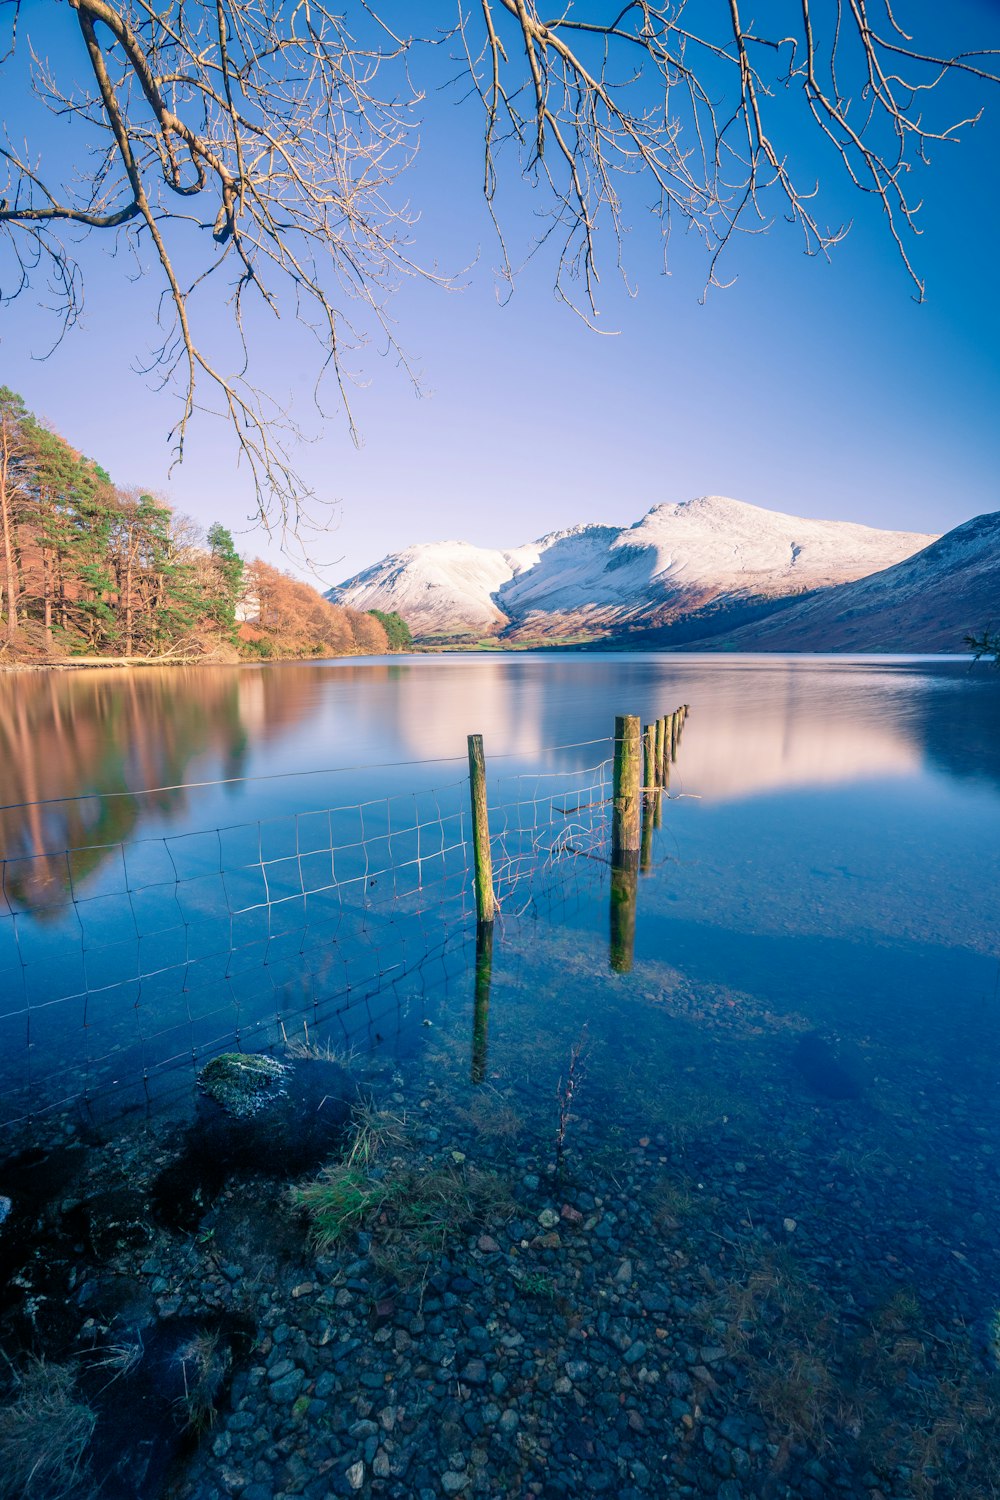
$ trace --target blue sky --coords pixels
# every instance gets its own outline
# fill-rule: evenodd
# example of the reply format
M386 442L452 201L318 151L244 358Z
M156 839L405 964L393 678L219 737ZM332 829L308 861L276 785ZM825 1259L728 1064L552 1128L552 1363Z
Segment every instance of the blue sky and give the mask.
M409 542L454 537L501 548L580 521L632 522L653 504L716 492L794 513L924 531L942 531L980 512L996 509L1000 451L1000 317L994 267L1000 234L1000 89L991 91L984 120L956 146L939 148L923 183L922 235L911 252L927 286L927 302L919 307L876 212L829 169L821 201L828 221L854 218L854 230L828 263L802 256L800 234L779 223L768 237L742 241L729 260L738 283L700 303L706 264L693 245L675 241L672 276L662 276L658 240L639 208L626 252L636 298L625 296L607 260L601 320L616 336L594 335L553 297L551 262L533 261L505 307L496 297L496 246L480 194L481 146L476 108L445 89L430 96L410 194L422 217L414 230L417 256L454 270L472 266L459 292L406 283L393 304L400 339L426 386L419 399L393 360L368 352L355 405L364 445L355 451L342 421L314 422L299 344L267 329L263 351L270 377L317 435L299 461L321 496L337 503L334 527L310 546L325 581L334 582ZM123 482L159 488L181 511L243 531L253 498L225 427L205 417L193 429L184 466L169 477L166 436L175 415L171 396L154 392L133 367L152 342L153 279L131 280L93 238L84 258L88 296L85 322L44 362L50 327L25 299L0 312L0 379ZM966 0L937 22L937 46L976 37L981 46L1000 46L1000 16L986 0ZM58 55L66 10L35 2L26 14L35 44ZM530 230L531 194L508 192L508 227L522 246ZM279 560L274 542L252 530L241 547ZM804 135L795 146L818 172L825 161ZM942 12L923 2L903 9L919 21Z

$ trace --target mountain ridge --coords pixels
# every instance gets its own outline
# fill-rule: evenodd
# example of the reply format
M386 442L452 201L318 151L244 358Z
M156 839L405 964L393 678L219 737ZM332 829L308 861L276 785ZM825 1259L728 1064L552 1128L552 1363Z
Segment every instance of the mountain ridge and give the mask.
M360 609L377 608L400 613L421 639L498 637L511 644L560 639L598 639L639 630L677 626L702 612L721 608L754 612L792 597L852 581L898 562L935 540L930 534L879 530L856 523L796 517L722 496L700 496L687 501L657 503L630 525L582 524L546 533L535 541L508 550L480 548L463 541L418 543L389 555L329 591L328 599Z
M996 622L1000 614L1000 510L971 518L903 561L866 577L831 588L761 621L740 626L725 638L724 645L749 650L961 651L965 633ZM709 646L722 644L717 634L699 643Z

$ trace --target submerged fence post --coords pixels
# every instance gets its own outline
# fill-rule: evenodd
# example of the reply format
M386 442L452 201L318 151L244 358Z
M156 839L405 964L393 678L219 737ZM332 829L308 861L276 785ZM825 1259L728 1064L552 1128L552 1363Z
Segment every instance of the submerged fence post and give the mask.
M661 787L664 783L664 754L666 722L664 717L659 717L656 722L655 729L655 752L656 774L656 784Z
M488 1028L493 950L494 928L492 923L479 923L477 930L475 970L475 987L471 1071L472 1084L481 1084L486 1076L486 1068L488 1041Z
M485 760L482 735L478 734L468 735L468 749L473 832L473 845L477 914L478 924L493 924L495 907L486 786Z
M670 761L676 762L679 739L680 717L680 711L676 710L670 716Z

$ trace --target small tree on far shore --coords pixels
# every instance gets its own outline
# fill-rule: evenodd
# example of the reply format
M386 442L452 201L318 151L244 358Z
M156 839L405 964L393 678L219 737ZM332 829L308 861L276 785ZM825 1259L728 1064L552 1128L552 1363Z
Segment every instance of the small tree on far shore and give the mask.
M1000 632L994 631L991 625L987 625L978 636L973 633L966 634L963 641L973 652L974 663L984 658L991 659L994 666L1000 667Z
M373 616L383 627L386 633L390 651L398 651L407 650L412 644L412 633L406 621L396 612L387 612L376 609L371 609L366 612Z

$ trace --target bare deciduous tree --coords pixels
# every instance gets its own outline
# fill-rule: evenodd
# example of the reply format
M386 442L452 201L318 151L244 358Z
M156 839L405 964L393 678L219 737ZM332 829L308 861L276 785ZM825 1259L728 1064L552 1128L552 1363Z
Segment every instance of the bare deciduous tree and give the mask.
M919 205L908 174L980 116L982 85L998 82L996 50L953 52L919 44L903 28L905 5L886 0L806 0L782 9L781 30L762 30L736 0L593 0L546 17L536 0L460 0L419 8L421 22L443 28L426 40L397 34L366 0L346 6L350 21L314 0L78 0L47 4L32 37L17 37L19 0L4 0L11 22L6 74L28 67L36 99L74 124L72 156L61 161L6 126L0 144L7 182L0 186L0 223L9 256L1 284L8 299L40 281L56 288L63 329L78 318L84 292L74 237L91 231L124 238L136 253L150 252L163 280L162 337L148 369L179 386L183 402L173 438L179 457L199 390L213 391L251 467L263 521L297 519L304 491L288 453L288 417L250 375L255 320L292 311L317 337L319 373L332 372L350 415L344 354L375 325L398 354L386 300L401 276L428 274L413 256L411 225L399 182L418 150L419 65L450 40L465 89L482 103L486 195L501 240L504 277L515 275L496 204L506 157L535 189L543 226L534 248L554 247L556 289L590 322L596 313L602 226L620 264L623 230L639 208L650 209L666 239L676 219L696 231L708 248L708 283L719 282L719 259L737 232L761 233L779 213L800 227L807 253L826 253L847 231L820 218L815 181L801 179L797 147L806 125L860 192L874 198L919 298L924 291L909 248ZM212 354L197 325L197 297L229 301L239 354ZM49 41L59 42L59 66L45 60ZM67 63L69 31L79 54Z

